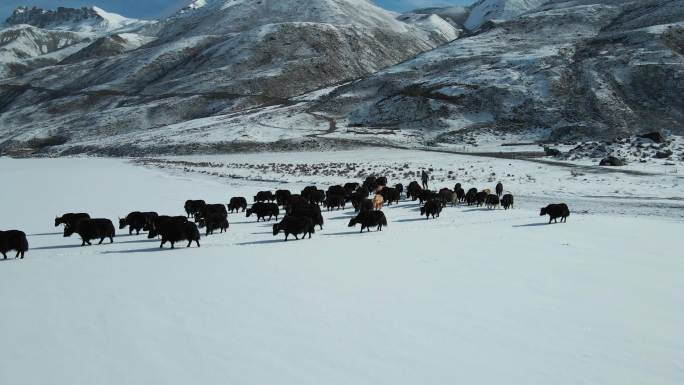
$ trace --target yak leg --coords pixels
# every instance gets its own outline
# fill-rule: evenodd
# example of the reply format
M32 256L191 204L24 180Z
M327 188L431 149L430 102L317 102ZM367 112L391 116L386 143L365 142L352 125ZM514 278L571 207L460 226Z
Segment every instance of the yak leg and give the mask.
M174 249L175 247L175 241L170 241L171 245L171 249Z
M162 237L161 241L160 248L164 248L163 247L167 240L163 237Z
M200 244L198 239L195 240L197 247L200 247Z
M98 243L98 245L102 244L105 238L106 237L102 237Z
M5 252L2 252L3 258L3 259L7 259L7 256Z
M186 247L189 248L191 246L192 240L189 240L189 241Z
M110 244L113 243L113 236L111 236L109 237L110 241Z

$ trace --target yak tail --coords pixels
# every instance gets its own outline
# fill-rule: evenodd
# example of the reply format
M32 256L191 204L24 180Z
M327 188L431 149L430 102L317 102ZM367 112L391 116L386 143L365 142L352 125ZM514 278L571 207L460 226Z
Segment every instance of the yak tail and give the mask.
M22 252L27 252L29 249L29 245L26 237L22 237L21 241L20 242L20 249L22 249L18 251Z

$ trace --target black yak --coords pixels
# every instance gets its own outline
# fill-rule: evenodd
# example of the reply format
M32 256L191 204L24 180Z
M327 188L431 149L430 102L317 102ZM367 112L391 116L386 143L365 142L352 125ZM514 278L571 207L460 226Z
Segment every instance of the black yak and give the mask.
M369 232L371 227L376 227L378 231L382 231L382 226L388 226L387 219L382 211L375 211L372 210L368 211L361 211L356 217L351 219L347 227L353 227L358 224L361 224L361 233L365 228Z
M161 225L169 221L174 221L182 223L188 222L188 219L184 216L172 216L160 215L154 220L150 229L148 233L148 239L156 238L159 234L158 228L159 229Z
M185 222L175 219L171 219L159 222L158 227L159 234L161 235L161 241L160 248L162 248L167 241L171 243L171 248L174 249L176 242L187 240L188 242L187 247L190 247L193 241L195 241L198 248L200 246L200 233L195 223L187 221Z
M275 197L271 191L260 191L254 197L254 202L272 202L276 200Z
M465 201L469 207L477 202L477 196L478 192L476 188L472 188L470 189L469 189L465 196Z
M459 202L460 203L465 201L465 197L466 195L464 189L459 186L457 186L457 187L454 191L458 203Z
M487 208L491 209L495 209L499 206L500 200L499 201L499 196L495 194L489 194L486 199L485 203Z
M552 221L557 224L557 219L561 217L561 223L567 222L567 218L570 214L570 211L567 205L563 203L559 204L551 204L544 208L541 207L540 216L549 215L550 218L549 225Z
M346 205L346 201L344 196L342 195L328 195L325 201L325 206L326 206L328 211L329 211L333 209L344 209Z
M203 209L206 204L204 200L187 200L184 205L184 208L187 215L187 217L189 217L198 213Z
M384 177L378 177L376 180L377 186L380 187L386 187L388 182L387 178L383 176Z
M448 203L452 203L455 195L453 191L447 188L441 188L438 194L440 202L441 202L443 207L445 207Z
M374 191L376 190L378 186L377 179L375 176L367 176L362 184L363 188L364 187L369 191Z
M502 197L501 202L501 204L504 209L506 209L513 208L514 202L514 198L512 194L506 194Z
M285 190L281 189L282 190L277 190L275 193L276 203L280 206L286 206L292 194L289 190Z
M219 214L227 218L228 213L226 207L222 204L206 204L204 208L200 212L196 213L194 218L195 222L200 226L198 227L204 227L207 218L214 214Z
M245 212L248 206L248 205L247 201L245 197L232 197L229 202L227 206L228 209L230 213L237 212L241 212L239 211Z
M393 201L394 202L398 204L400 200L400 195L399 191L395 188L385 187L383 187L380 193L383 197L384 201L387 205L391 205Z
M479 192L475 195L475 202L478 208L479 207L485 205L488 195L489 197L489 192L488 190L484 190Z
M142 213L145 217L146 222L144 227L143 228L144 231L148 231L152 228L154 221L158 216L158 212L144 212Z
M399 183L397 184L396 184L394 188L399 192L400 198L404 191L404 187L403 184Z
M268 216L268 221L270 221L274 216L277 221L279 213L279 208L277 204L273 203L257 202L252 205L246 212L246 217L249 217L253 214L255 214L258 222L262 219L266 222L266 216Z
M316 204L310 203L303 204L292 206L287 214L295 217L307 217L311 219L314 225L318 225L322 231L323 227L324 221L321 211L320 207Z
M315 231L315 227L313 221L307 217L299 217L287 215L278 223L273 225L273 234L274 236L278 235L281 231L285 233L285 241L288 240L289 235L294 235L295 239L299 240L298 235L302 233L303 239L308 234L310 239Z
M442 206L441 202L437 199L432 199L427 201L424 206L420 210L421 216L426 214L426 219L430 219L429 218L431 214L434 220L435 217L439 217L442 210Z
M60 226L58 225L63 224L67 227L72 227L79 221L83 219L90 219L89 214L85 213L67 213L55 218L55 227Z
M71 233L67 235L65 228L65 236L69 236L74 233L79 234L82 240L82 246L88 245L92 245L91 240L99 239L101 240L97 243L101 245L105 238L109 238L111 243L113 243L113 238L115 235L115 228L111 220L99 218L95 219L85 219L78 222L74 227L70 229Z
M13 250L18 252L14 258L19 258L23 259L25 252L27 252L29 248L28 242L25 233L21 231L15 230L9 230L7 231L0 231L0 254L2 254L3 258L7 259L6 253Z
M420 195L423 189L417 181L413 181L411 182L410 182L406 189L406 193L407 197L413 201L414 201L419 198Z
M129 228L129 236L135 231L137 235L146 227L148 222L147 218L143 212L135 211L130 213L124 218L119 218L119 229L122 230L128 226Z
M418 197L419 201L420 204L424 204L423 203L433 199L438 200L439 200L439 194L430 190L424 189L420 192L420 193Z
M334 185L329 187L326 193L326 196L336 195L337 196L341 196L345 197L347 194L346 190L342 186L338 185Z
M357 182L346 182L343 187L345 191L347 196L351 195L354 192L359 188L360 184Z
M229 227L229 223L226 215L218 213L213 213L207 217L204 221L206 228L206 234L207 236L211 234L216 230L220 230L220 233L226 232Z

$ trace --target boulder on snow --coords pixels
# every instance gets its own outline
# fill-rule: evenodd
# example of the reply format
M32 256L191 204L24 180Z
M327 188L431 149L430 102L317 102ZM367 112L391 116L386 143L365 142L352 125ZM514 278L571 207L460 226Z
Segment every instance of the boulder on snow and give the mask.
M625 160L612 156L608 156L600 161L600 166L613 166L615 167L624 166L627 164Z
M557 149L554 148L544 147L544 151L547 156L555 156L553 157L559 156L561 155L561 151Z
M656 143L662 143L665 141L665 137L659 132L655 131L657 132L652 132L640 135L638 136L641 138L649 139Z
M666 150L662 151L657 151L654 156L654 158L659 159L664 159L668 158L673 155L673 151L669 150Z

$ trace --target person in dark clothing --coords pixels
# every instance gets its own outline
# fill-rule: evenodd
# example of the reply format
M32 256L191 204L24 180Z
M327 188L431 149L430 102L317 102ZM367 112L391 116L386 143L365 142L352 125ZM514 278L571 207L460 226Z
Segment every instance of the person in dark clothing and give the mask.
M424 170L422 170L422 174L421 177L422 181L422 185L423 189L428 189L428 182L429 178L428 173Z

